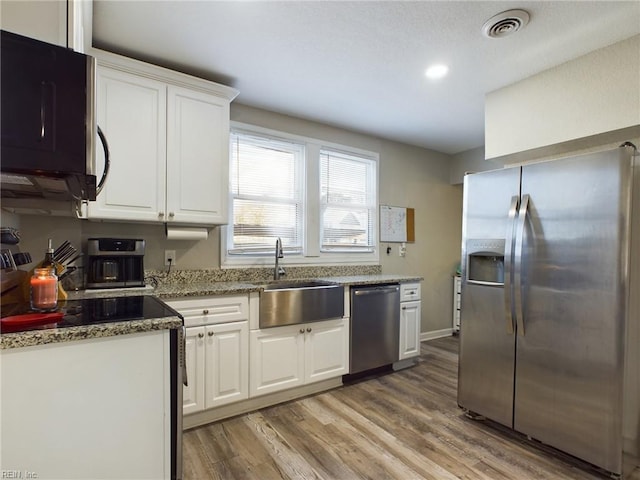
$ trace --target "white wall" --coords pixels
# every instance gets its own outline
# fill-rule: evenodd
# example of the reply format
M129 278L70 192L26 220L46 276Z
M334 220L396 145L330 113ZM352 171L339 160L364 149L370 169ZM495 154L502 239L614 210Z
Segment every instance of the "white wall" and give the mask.
M581 149L638 135L640 123L640 34L626 40L593 52L501 89L487 94L485 105L485 156L489 159L518 154L514 160L521 161L546 155L555 150L543 148L566 142L578 142L561 150ZM604 132L608 132L606 138L597 138Z
M66 46L67 42L67 0L1 0L0 5L0 24L2 29L51 43Z
M458 153L453 156L450 162L450 183L454 185L458 184L462 184L465 173L472 173L503 168L504 164L501 160L489 160L485 159L485 154L484 145L477 148Z

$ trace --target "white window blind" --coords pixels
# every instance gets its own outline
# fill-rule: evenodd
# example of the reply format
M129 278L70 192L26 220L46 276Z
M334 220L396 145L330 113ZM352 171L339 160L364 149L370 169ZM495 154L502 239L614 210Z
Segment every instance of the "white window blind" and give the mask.
M375 246L376 184L376 163L372 159L322 148L320 152L321 210L321 251L373 251Z
M233 215L233 228L228 229L228 254L273 254L276 237L280 237L287 253L301 253L303 244L303 224L304 200L303 189L304 145L273 138L253 135L238 131L233 131L230 136L230 192Z

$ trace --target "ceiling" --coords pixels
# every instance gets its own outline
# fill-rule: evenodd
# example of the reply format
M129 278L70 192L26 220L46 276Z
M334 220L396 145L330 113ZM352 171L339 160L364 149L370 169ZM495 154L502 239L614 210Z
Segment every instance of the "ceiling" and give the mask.
M640 33L640 2L636 1L283 1L186 1L94 0L93 46L226 84L241 91L235 102L451 154L484 145L484 94L587 53ZM482 24L491 17L510 8L525 9L530 15L530 23L516 34L500 39L484 38L481 33ZM448 76L436 82L423 75L428 65L438 62L446 63L450 70Z

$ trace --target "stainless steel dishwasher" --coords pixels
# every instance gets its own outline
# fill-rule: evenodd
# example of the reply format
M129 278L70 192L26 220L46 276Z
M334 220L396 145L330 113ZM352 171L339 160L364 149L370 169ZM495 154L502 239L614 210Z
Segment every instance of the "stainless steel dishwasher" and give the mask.
M351 301L351 316L350 323L351 327L350 344L350 375L390 364L399 360L400 291L399 284L381 285L351 287L350 295Z

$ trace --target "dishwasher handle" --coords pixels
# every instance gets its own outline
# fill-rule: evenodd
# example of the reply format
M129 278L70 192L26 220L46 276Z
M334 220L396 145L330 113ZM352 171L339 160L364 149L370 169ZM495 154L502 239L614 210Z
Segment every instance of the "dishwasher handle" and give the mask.
M384 294L391 293L399 292L400 288L399 285L387 285L385 286L369 287L361 288L357 288L353 290L353 294L357 296L372 295Z

